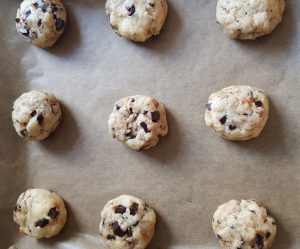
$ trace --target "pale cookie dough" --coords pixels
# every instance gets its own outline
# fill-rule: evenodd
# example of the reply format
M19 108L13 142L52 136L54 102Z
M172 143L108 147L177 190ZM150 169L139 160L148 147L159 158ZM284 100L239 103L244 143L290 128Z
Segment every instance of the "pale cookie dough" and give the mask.
M276 226L275 221L268 213L265 207L255 200L244 200L238 201L234 199L219 206L214 214L212 224L216 237L218 238L222 249L266 249L270 248L274 240L276 233Z
M61 197L54 193L47 190L41 189L29 189L20 195L17 201L14 211L13 216L14 220L20 227L20 232L24 234L38 239L43 238L50 238L57 235L61 230L64 226L67 220L67 212L65 207L64 202Z
M48 137L51 132L57 127L60 122L61 118L61 111L59 103L53 94L49 92L33 90L27 93L22 94L14 103L13 107L12 116L13 124L17 133L21 137L25 139L36 140L42 140Z
M158 35L164 24L168 11L168 7L167 0L107 0L106 5L106 12L110 19L110 22L113 29L118 35L137 42L143 42L150 38L150 37Z
M221 28L228 36L232 38L247 39L255 39L258 37L271 33L280 22L281 22L283 13L285 8L285 0L218 0L216 11L217 22Z
M264 127L268 118L269 110L268 98L263 91L257 88L249 86L235 85L223 89L210 95L207 106L206 104L205 119L206 125L213 128L217 133L219 135L228 140L247 140L258 136Z
M45 48L53 46L62 34L65 28L66 24L66 10L64 6L60 0L24 0L21 4L17 12L16 19L16 27L19 33L34 45Z
M158 142L160 137L164 136L168 133L168 128L165 109L163 105L156 100L150 97L141 95L132 96L126 97L116 102L113 110L109 117L108 123L109 131L115 139L124 143L135 150L147 149L155 146Z
M108 202L103 209L101 213L100 230L100 235L107 246L111 249L144 249L148 245L152 238L154 233L156 220L156 215L153 209L141 199L128 195L122 195Z

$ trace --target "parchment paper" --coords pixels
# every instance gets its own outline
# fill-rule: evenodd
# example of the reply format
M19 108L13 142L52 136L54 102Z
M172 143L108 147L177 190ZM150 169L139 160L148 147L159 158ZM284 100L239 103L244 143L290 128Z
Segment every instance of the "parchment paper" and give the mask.
M283 21L272 34L252 42L242 42L229 39L224 35L215 22L215 12L216 0L170 0L167 21L160 36L143 44L134 43L118 37L111 29L104 8L105 0L65 0L69 18L66 32L55 47L46 50L32 46L20 37L15 29L14 20L19 1L11 0L0 0L1 51L0 102L0 180L1 184L0 229L0 247L5 249L14 244L20 249L44 248L75 249L79 248L96 249L105 248L98 235L100 212L107 201L121 194L132 194L149 202L157 210L158 218L155 236L150 244L149 249L186 248L219 248L211 227L212 216L218 205L231 199L254 198L268 206L278 225L278 232L273 249L300 249L300 195L300 160L299 149L300 111L299 82L300 62L300 0L288 0ZM259 138L244 142L228 142L216 136L212 130L205 125L204 118L205 105L210 93L232 84L249 84L266 90L271 102L270 117L266 126ZM107 120L115 101L131 94L143 94L153 96L166 105L170 130L168 136L162 139L156 147L148 151L136 152L113 140L108 133ZM65 199L69 213L68 223L59 236L49 240L37 240L19 235L17 226L12 220L12 211L19 194L29 188L43 188L53 190ZM22 141L15 133L10 117L13 101L22 93L33 89L47 90L54 93L62 103L63 122L48 140L39 143Z

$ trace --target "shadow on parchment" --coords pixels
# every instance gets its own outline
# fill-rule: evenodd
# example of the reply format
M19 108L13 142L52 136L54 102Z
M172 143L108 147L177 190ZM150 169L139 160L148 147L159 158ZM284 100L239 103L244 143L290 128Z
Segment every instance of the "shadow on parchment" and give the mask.
M146 49L151 49L151 52L160 53L160 54L172 48L172 44L176 42L176 38L179 34L181 32L182 26L182 25L179 14L175 8L174 9L172 5L169 1L168 6L169 8L165 23L159 35L158 36L154 36L145 42L143 43L135 42L131 42L138 46L142 47ZM127 41L130 42L132 41Z
M74 146L79 135L79 131L76 120L73 113L71 111L63 102L59 101L62 113L62 120L61 122L55 131L52 132L48 138L40 143L45 149L54 153L63 153L68 150L71 150L73 146Z
M280 53L288 51L290 49L290 45L294 39L295 35L296 24L294 10L291 5L290 1L286 1L286 8L284 12L282 22L269 34L256 39L255 41L249 40L245 40L243 41L235 39L234 41L242 47L252 50L248 52L261 53L262 51L265 53L270 53L270 55L274 55L274 53L278 52Z
M176 160L178 152L182 143L181 141L182 141L181 133L179 129L178 124L175 118L171 112L166 109L167 120L169 128L168 133L165 137L161 137L158 143L155 147L149 149L149 150L142 151L139 153L142 153L154 160L159 162L163 164L168 164Z

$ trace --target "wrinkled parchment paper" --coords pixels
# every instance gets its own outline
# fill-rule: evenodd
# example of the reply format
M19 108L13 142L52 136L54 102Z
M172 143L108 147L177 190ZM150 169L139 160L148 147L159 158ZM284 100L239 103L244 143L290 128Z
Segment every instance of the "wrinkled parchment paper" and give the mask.
M98 235L98 226L101 210L107 201L121 194L132 194L149 202L157 210L158 218L155 237L148 248L153 249L182 248L199 248L212 249L219 248L211 227L212 216L218 205L231 199L254 198L268 206L278 225L278 232L273 249L300 249L300 133L300 79L300 2L296 0L287 0L287 6L282 23L272 34L253 42L244 42L228 39L215 23L216 0L170 0L167 21L160 36L143 44L137 44L118 37L111 29L104 8L105 0L64 0L68 11L69 22L65 33L55 47L46 50L32 46L16 33L14 21L15 14L20 1L12 0L0 0L1 49L0 102L0 199L0 248L5 249L13 245L20 249L50 248L69 249L100 249L105 248ZM232 84L248 84L265 89L270 99L270 118L260 137L246 142L229 142L217 137L212 130L205 126L204 117L205 105L210 93ZM136 152L113 140L107 132L107 120L115 100L131 94L143 94L155 97L166 105L170 130L168 136L162 139L156 147L148 151ZM65 199L69 213L68 223L60 235L53 239L37 241L19 234L17 225L13 222L12 211L19 194L29 188L43 188L53 190ZM50 138L40 143L23 141L16 135L10 118L13 101L22 93L33 89L41 89L52 91L62 103L63 122Z

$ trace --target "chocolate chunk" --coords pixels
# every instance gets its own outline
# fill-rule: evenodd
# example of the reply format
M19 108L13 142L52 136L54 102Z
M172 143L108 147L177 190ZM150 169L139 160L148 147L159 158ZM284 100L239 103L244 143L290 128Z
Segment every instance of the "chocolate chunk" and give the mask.
M234 125L229 125L229 130L235 130L236 128L236 126Z
M130 106L129 111L129 113L132 114L133 112L133 110Z
M207 110L211 110L211 103L207 103L209 104L206 104L206 108Z
M56 13L57 9L56 5L53 4L51 9L53 14L55 11Z
M260 101L256 101L255 104L257 107L261 107L262 106L262 102Z
M126 232L126 233L128 237L132 237L132 228L130 227L129 226Z
M144 111L143 113L145 116L148 112L149 111Z
M41 26L42 23L42 19L39 19L38 22L38 26Z
M130 139L133 139L137 136L131 132L133 131L128 131L130 132L125 133L125 136L130 137Z
M40 7L39 6L37 2L36 2L32 5L36 8Z
M42 228L46 226L49 222L49 220L44 218L40 220L35 223L36 228L37 227L41 227Z
M37 121L39 125L42 125L44 118L42 114L41 114L37 117Z
M111 224L114 234L120 237L122 237L126 235L126 232L121 229L117 221L115 222L114 222Z
M29 115L32 117L34 117L37 113L35 109L34 111L31 111L33 112Z
M131 102L134 102L136 100L133 98L132 97Z
M227 116L225 115L219 120L222 125L224 125L227 119Z
M264 246L263 237L259 234L257 234L256 237L256 243L259 249L262 249Z
M59 212L57 208L55 207L53 208L51 208L48 213L48 216L52 218L53 219L55 219L59 214Z
M141 122L140 124L146 133L150 132L149 131L147 127L147 124L145 122Z
M131 16L135 13L135 7L133 4L131 7L127 8L127 9L129 13L128 15Z
M120 106L116 104L116 110L119 110L121 107Z
M17 18L15 19L16 23L19 23L21 21L19 20L21 19Z
M149 3L150 6L154 8L155 4L154 6L154 3Z
M115 240L115 236L113 235L109 235L111 234L107 235L107 239L110 240Z
M159 111L153 111L155 112L151 112L151 118L153 122L158 122L160 118L160 114Z
M28 37L30 33L29 30L22 28L18 30L20 31L19 32L23 35Z
M135 202L133 202L130 207L129 210L130 208L130 215L134 215L133 216L137 214L135 213L139 210L138 209L139 204Z
M42 13L43 11L45 14L46 10L46 7L43 7L42 9Z
M27 17L31 14L31 11L29 9L25 14L26 18Z
M122 205L118 205L115 210L115 211L113 212L122 214L126 212L126 207L125 207Z
M266 233L266 238L268 239L271 235L271 233L269 232Z
M62 19L58 18L55 20L55 26L57 31L60 31L64 28L65 24L65 23Z
M27 131L28 130L24 129L20 131L20 133L24 138L26 136L27 132Z

